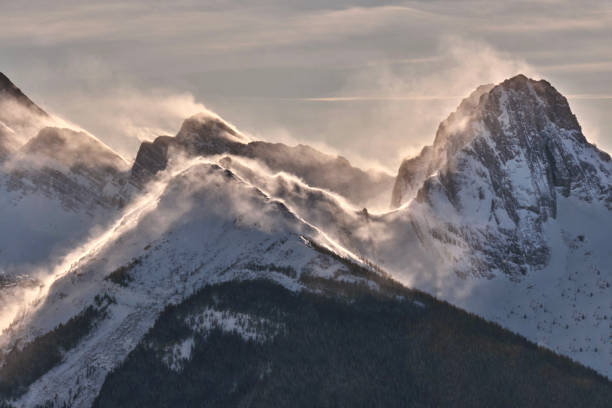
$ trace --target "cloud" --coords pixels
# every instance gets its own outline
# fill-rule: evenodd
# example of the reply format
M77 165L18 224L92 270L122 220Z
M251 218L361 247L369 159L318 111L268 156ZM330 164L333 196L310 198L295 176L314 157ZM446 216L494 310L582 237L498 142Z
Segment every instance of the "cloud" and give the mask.
M591 14L567 18L559 18L554 16L540 17L526 17L517 22L488 24L480 26L476 29L483 31L522 34L537 32L585 31L604 30L608 30L612 21L612 15L608 11L603 13Z
M158 39L158 45L165 45L171 41L174 47L180 39L180 47L185 51L192 49L201 52L222 52L315 42L327 40L331 37L362 36L381 29L389 29L410 19L430 19L435 17L427 12L407 6L387 5L372 7L349 7L333 10L325 9L297 11L271 4L255 6L225 7L187 2L181 2L175 7L165 7L160 4L153 6L145 2L136 2L125 4L111 2L107 4L63 4L51 9L15 9L0 16L0 24L3 28L2 38L15 42L32 42L44 45L75 43L85 41L99 42L120 41L141 41L152 37ZM201 42L194 39L206 39Z
M569 95L564 95L569 99L575 99L594 100L608 100L612 99L612 94L567 94Z
M62 115L71 118L92 133L103 140L110 146L121 154L128 158L134 158L141 141L150 141L161 135L174 135L186 118L198 113L206 113L214 117L218 116L196 100L193 95L185 92L179 93L166 90L155 90L145 91L130 87L121 87L104 91L98 90L95 94L74 92L62 95L61 108Z
M106 2L77 3L65 0L50 3L37 1L2 6L0 43L9 66L23 85L54 102L44 105L56 108L61 115L79 123L132 158L139 142L161 133L173 134L183 118L147 118L137 113L125 121L118 112L119 126L96 119L78 105L94 106L95 96L101 96L99 110L106 110L106 103L120 104L121 90L132 91L135 86L145 103L157 97L142 89L163 87L166 95L185 95L182 105L197 104L196 98L222 112L224 116L267 138L267 134L286 129L295 140L326 145L359 162L373 159L394 173L402 156L415 153L432 137L438 123L478 84L504 79L491 68L528 61L557 85L568 86L572 94L610 94L610 82L605 78L609 57L610 7L597 0L579 4L564 0L502 3L477 0L450 2L340 0L336 2L259 0L251 3L240 0L210 1L180 0L169 5L162 1ZM115 101L106 88L119 89ZM437 79L448 79L445 87L433 83ZM183 91L193 92L196 97L191 102ZM503 69L505 73L515 73L516 69Z
M302 99L312 103L325 103L327 107L326 115L328 124L323 133L328 136L327 143L333 145L350 159L354 156L366 156L378 159L380 165L395 173L402 158L417 153L423 145L432 143L438 124L456 108L460 101L480 85L490 83L497 83L519 73L537 77L535 70L525 61L502 52L483 42L447 37L439 43L436 58L429 63L404 65L386 64L369 65L348 79L343 89L338 94Z
M612 71L612 61L596 61L594 62L570 63L560 64L546 65L538 66L538 68L544 71L549 72L608 72Z
M394 96L376 95L371 95L369 96L338 96L322 97L300 98L292 98L295 100L317 102L347 102L370 101L418 101L441 100L456 100L460 96L430 95L398 95Z

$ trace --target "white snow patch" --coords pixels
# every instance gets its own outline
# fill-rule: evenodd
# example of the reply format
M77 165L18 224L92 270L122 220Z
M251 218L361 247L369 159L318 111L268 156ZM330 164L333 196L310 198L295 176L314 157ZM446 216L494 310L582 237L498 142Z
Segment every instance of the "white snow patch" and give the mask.
M283 326L268 319L228 310L218 310L211 308L207 308L200 313L188 317L184 320L194 331L205 335L214 329L219 329L226 333L231 333L239 335L245 340L250 340L263 343L269 340L282 330Z
M182 371L185 362L190 359L193 346L194 346L194 337L189 337L181 341L165 348L164 353L162 360L171 370L178 372Z

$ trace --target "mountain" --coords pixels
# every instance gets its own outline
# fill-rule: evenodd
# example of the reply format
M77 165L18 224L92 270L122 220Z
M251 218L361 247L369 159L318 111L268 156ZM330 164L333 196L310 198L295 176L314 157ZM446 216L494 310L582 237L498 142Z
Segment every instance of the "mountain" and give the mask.
M204 114L198 114L186 120L175 137L163 136L156 138L154 142L145 142L141 144L131 170L132 180L138 185L142 185L151 180L154 175L166 168L173 150L189 156L208 156L223 153L235 148L236 145L244 145L248 140L225 122L219 118Z
M363 403L376 406L402 405L407 400L419 405L498 405L508 401L535 406L546 401L562 403L582 402L602 407L612 394L612 385L597 374L538 347L513 334L422 293L406 289L375 268L363 264L285 206L226 169L198 158L168 174L162 188L130 207L107 234L81 251L67 264L51 272L37 307L29 310L4 332L2 340L9 340L5 365L0 370L0 392L17 406L33 406L37 404L81 406L200 406L204 400L208 405L233 406L248 402L254 405L319 405L331 400L343 406ZM444 384L434 378L454 378Z
M425 180L443 166L447 159L463 147L467 142L466 137L461 132L467 123L468 118L477 108L481 96L486 94L495 86L490 84L480 86L469 96L461 102L456 112L452 113L447 119L440 124L435 137L433 145L424 147L419 155L404 160L399 169L394 185L391 202L392 207L397 207L414 198ZM449 137L452 133L455 137Z
M116 206L117 194L119 190L119 176L128 169L128 164L118 155L98 140L84 132L61 128L47 128L41 130L37 136L29 140L19 151L10 175L9 188L14 189L34 191L42 190L50 194L55 194L61 200L64 207L68 209L89 208L97 206L106 208Z
M342 159L309 148L253 141L219 117L204 113L187 119L175 137L163 136L141 146L132 167L87 131L44 125L28 138L10 128L24 142L12 147L0 169L0 268L9 272L0 275L0 399L14 407L205 406L607 406L612 396L610 274L612 259L606 240L611 227L609 157L587 142L566 101L549 83L518 76L502 83L478 88L440 127L432 146L402 165L394 186L392 211L375 211L367 204L387 200L393 179L359 170Z
M440 125L433 146L425 149L417 158L405 161L400 168L394 190L393 203L398 205L411 198L453 226L456 232L450 231L446 238L464 240L478 256L466 265L473 273L487 274L499 270L511 275L524 274L529 270L545 266L550 259L550 247L543 234L544 224L550 219L557 220L559 197L574 198L586 204L601 205L612 211L612 163L609 155L588 143L565 98L546 81L533 81L520 74L487 91L488 87L481 87L460 105L457 111Z
M287 176L264 174L258 171L243 157L219 162L271 195L280 199L297 214L359 257L380 265L394 277L410 287L417 288L504 326L556 351L569 356L607 375L612 375L610 335L612 310L609 302L612 258L606 238L612 226L609 198L610 185L608 156L586 141L565 99L548 83L519 76L499 84L480 87L441 126L433 146L407 166L416 168L411 174L404 163L398 175L396 186L407 180L420 187L412 187L414 199L408 199L393 211L378 213L349 205L342 199ZM511 118L502 132L494 133L496 117ZM418 161L428 164L414 167Z
M0 228L0 275L6 279L21 274L28 274L28 270L59 258L88 236L92 227L106 225L117 210L127 199L122 191L129 166L122 158L94 137L83 131L57 127L65 123L47 114L26 96L4 76L0 75ZM5 304L0 295L0 304Z
M565 98L545 80L535 81L520 75L493 86L480 87L440 125L433 145L424 149L418 157L404 161L399 171L394 190L393 203L401 209L384 216L382 223L397 231L371 258L411 284L494 321L610 375L612 351L609 334L611 313L610 294L612 256L606 244L608 232L612 226L612 163L609 156L587 141ZM433 259L435 273L425 270L419 275L405 266L415 258ZM401 248L412 255L402 256ZM426 253L416 257L413 251Z
M390 190L393 183L393 178L384 173L372 171L366 172L353 166L343 157L324 154L308 146L300 145L291 147L280 143L270 143L262 141L252 141L219 118L203 114L199 114L186 120L175 137L161 136L151 143L147 141L141 145L132 169L132 179L136 185L142 185L152 178L157 172L164 169L172 155L180 153L190 156L210 156L228 154L254 159L271 171L289 173L301 178L311 186L326 189L343 196L356 205L364 207L377 206L383 196Z

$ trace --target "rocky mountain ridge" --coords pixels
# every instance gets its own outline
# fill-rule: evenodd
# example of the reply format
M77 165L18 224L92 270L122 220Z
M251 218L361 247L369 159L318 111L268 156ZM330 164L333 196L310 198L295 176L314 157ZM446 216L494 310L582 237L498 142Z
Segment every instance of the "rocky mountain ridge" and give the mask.
M349 161L340 156L335 157L318 151L306 145L288 146L281 143L271 143L263 141L252 141L222 120L218 118L205 115L197 115L186 120L175 137L160 136L153 142L145 142L141 145L132 168L132 181L137 185L142 185L151 179L158 172L166 168L169 159L174 155L184 154L190 157L224 155L234 155L256 160L271 170L277 172L285 172L299 177L312 186L326 189L344 196L357 206L368 207L380 201L380 196L387 193L393 181L389 175L377 172L366 172L351 165Z
M0 228L0 274L9 279L58 257L87 237L94 226L103 226L116 215L119 209L130 198L124 186L129 167L125 160L93 136L81 130L67 128L64 121L47 113L26 96L4 75L0 75Z
M372 350L390 346L390 354L419 347L411 358L414 364L399 364L393 401L419 396L425 405L437 398L415 391L432 389L430 380L415 380L413 374L431 375L430 366L465 367L468 361L492 374L499 368L498 362L518 361L547 375L533 377L552 381L571 399L583 394L595 406L601 405L601 395L612 392L606 380L479 319L470 316L424 294L405 289L376 268L363 263L278 200L269 196L231 171L203 159L195 159L181 169L174 169L168 181L157 193L133 205L103 239L53 273L53 279L45 284L41 305L20 316L0 340L9 341L10 365L0 369L0 391L17 406L29 407L38 404L84 406L131 405L131 398L144 402L141 387L124 395L126 380L116 380L123 375L134 381L135 371L148 366L140 381L161 380L156 390L170 386L162 378L177 378L193 364L200 364L201 343L222 335L223 351L230 347L263 349L271 343L271 350L278 350L277 342L286 339L293 345L291 354L313 373L324 367L310 360L309 343L335 361L354 361L374 368L381 364L368 353L355 354L358 349L316 345L340 335L339 342L349 344L354 332L331 329L343 321L373 325L379 313L392 313L393 318L367 337ZM228 382L241 385L223 397L254 395L263 382L289 375L284 365L277 362L232 374ZM213 296L208 308L191 308L187 314L169 315L176 305L198 304L199 293L237 286L225 295ZM210 398L210 392L201 384L187 392L185 387L175 394L166 390L158 401ZM537 404L541 396L506 369L503 382L515 384L526 404ZM261 296L271 305L245 310L240 287L257 294L259 284L270 288ZM347 309L339 320L317 317L316 305L332 301ZM482 387L496 389L489 382L495 375L483 375L478 387L466 393L460 405L469 405ZM428 361L430 344L446 344L447 357L437 363ZM349 378L361 385L352 392L337 392L336 399L350 401L368 376L353 373ZM223 367L245 366L245 360L238 351L223 356ZM53 356L24 374L32 351ZM414 322L397 332L398 340L389 342L389 328L397 324L396 320ZM169 336L151 337L157 330L173 320ZM286 354L272 351L265 361L281 361ZM69 345L58 352L46 338L56 338L59 343ZM485 346L470 351L459 345L476 342ZM470 383L472 376L463 372L458 387ZM489 402L507 398L491 391L486 398ZM445 386L439 388L446 400L454 394ZM291 336L300 336L307 344L294 343ZM445 329L449 335L426 335ZM374 380L377 389L388 383ZM302 301L303 296L312 297L312 303ZM512 353L502 351L511 343ZM220 378L220 371L216 369L213 378ZM254 384L244 379L259 378ZM290 304L299 308L296 316ZM76 342L69 335L77 332ZM474 325L480 328L469 334ZM285 296L293 299L288 305Z
M576 197L586 202L599 202L612 210L612 163L609 155L588 143L566 99L546 81L534 81L520 75L493 87L481 87L460 105L457 111L440 125L433 146L427 148L416 158L405 161L400 168L394 189L393 202L396 206L410 200L416 201L413 207L428 208L440 221L453 226L443 239L464 241L471 248L484 254L481 266L474 262L468 267L485 273L495 267L510 274L525 274L529 268L544 267L549 259L549 250L542 236L543 223L557 215L557 199L559 195Z
M389 278L445 300L611 377L612 345L609 336L612 320L610 297L612 255L606 241L610 228L610 157L587 142L566 101L549 83L519 76L497 85L480 86L440 127L433 145L399 171L394 194L399 208L378 213L362 207L386 182L353 167L341 157L327 156L311 148L253 141L216 116L200 115L187 119L175 137L164 136L142 145L131 171L122 159L92 136L74 129L44 127L8 155L0 174L0 228L11 233L0 234L0 269L9 262L20 264L18 279L0 279L0 322L6 330L0 336L4 362L0 367L0 391L18 406L29 407L39 404L85 406L112 402L116 391L125 391L123 378L147 365L180 382L183 369L196 366L202 357L202 346L218 335L245 351L250 341L281 341L292 318L283 314L283 304L269 306L274 313L263 318L241 309L238 293L260 279L272 282L275 289L266 289L271 300L282 298L287 290L295 297L316 296L300 305L308 310L329 300L366 307L346 314L356 321L385 308L416 316L431 309L437 311L398 337L431 331L432 337L423 344L437 344L471 360L468 342L441 344L435 333L451 322L466 322L464 314L457 314L433 298L404 288ZM536 346L476 319L454 326L461 339L473 326L496 333L482 362L490 374L483 379L495 391L493 368L513 372L503 363L508 344L528 361L537 361L544 379L553 374L569 397L606 395L610 382L543 351L531 352ZM210 305L192 317L171 313L173 336L167 336L162 310L193 301L199 289L216 291L225 281L233 304L222 310ZM246 401L258 392L244 378L270 386L268 372L287 374L282 368L256 365L247 376L233 376L227 381L244 384L237 394ZM439 376L418 358L414 361L431 380L409 383L422 394ZM309 337L301 325L290 335L315 339L330 338L327 329L339 323L331 322ZM517 382L528 406L539 397ZM345 359L344 351L333 350L333 358ZM476 387L466 376L463 386ZM374 344L390 340L373 336ZM40 262L28 265L38 253ZM365 357L366 365L379 364ZM52 245L60 241L64 252ZM421 355L431 356L426 346Z

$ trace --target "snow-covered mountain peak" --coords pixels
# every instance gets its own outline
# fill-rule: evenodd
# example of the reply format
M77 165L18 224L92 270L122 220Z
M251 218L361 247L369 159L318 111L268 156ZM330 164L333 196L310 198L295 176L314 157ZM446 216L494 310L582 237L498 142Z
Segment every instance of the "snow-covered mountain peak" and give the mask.
M464 98L458 106L456 111L451 113L439 126L434 141L433 146L438 150L451 150L463 146L469 139L456 140L462 133L469 121L482 109L481 98L489 93L495 87L492 83L480 86L475 90L466 98Z
M36 136L41 129L48 126L56 126L64 121L56 117L48 114L27 96L4 75L0 72L0 156L7 157L16 151L30 139Z
M608 155L588 143L565 97L544 80L536 81L519 74L493 87L481 87L440 125L433 146L424 149L419 156L405 161L400 168L394 189L393 204L398 206L413 199L411 206L414 216L430 217L428 223L438 241L455 242L461 253L469 248L469 256L461 257L468 262L457 268L487 275L496 269L511 274L523 274L530 269L543 267L549 261L550 249L543 232L546 221L557 218L558 196L573 197L586 203L600 202L602 206L612 209L612 164Z
M243 143L248 141L247 137L243 135L229 124L216 116L203 112L190 117L184 121L176 137L179 140L198 147L221 142L222 141L235 142L239 142Z
M463 100L456 111L440 124L433 145L424 149L419 156L405 160L400 168L392 199L393 206L398 206L416 197L418 191L428 177L440 171L453 173L465 153L470 152L492 163L507 163L513 160L525 161L529 172L541 173L533 177L547 179L551 187L564 187L566 195L572 188L581 189L585 184L595 191L581 193L582 197L589 200L596 196L608 200L612 200L612 195L605 182L602 188L599 176L610 177L610 156L588 143L581 130L580 126L565 97L545 80L536 81L519 74L495 86L488 85L479 87L471 96ZM589 160L591 156L595 159L594 164Z
M150 142L144 142L140 147L131 172L131 182L138 186L143 186L159 172L165 170L172 156L203 157L228 154L253 159L273 171L290 173L305 180L311 186L322 188L341 194L358 206L380 206L391 187L393 180L388 174L372 171L364 171L353 166L343 157L327 154L304 145L290 146L280 143L273 143L262 141L253 141L226 122L212 114L202 113L187 119L175 137L161 136Z
M168 305L180 304L205 286L264 278L292 291L321 293L322 281L330 281L329 298L337 298L358 285L381 295L378 276L384 270L411 287L421 289L496 322L610 376L609 310L610 256L605 237L612 224L610 213L610 159L587 142L565 99L549 83L518 76L500 84L480 86L441 124L433 144L403 164L396 182L401 208L378 213L368 200L387 196L392 178L356 169L340 156L325 154L308 146L252 141L214 114L204 113L186 119L176 136L164 136L142 144L130 174L122 172L123 160L88 133L46 126L10 155L8 161L23 164L0 176L0 230L0 269L7 270L0 306L0 323L14 323L0 337L0 345L20 347L56 335L55 327L72 327L87 310L94 310L94 320L81 337L58 354L57 360L24 382L15 406L34 406L48 400L49 390L57 390L56 405L90 406L110 372L119 369L129 353L149 344L143 337ZM0 128L0 149L2 134L13 135L12 123ZM12 382L23 369L19 368L4 377ZM420 312L434 310L423 303L415 303ZM11 311L7 307L14 295L19 301ZM370 268L366 275L356 264Z
M547 126L551 125L561 129L575 132L568 135L585 144L586 140L581 133L581 129L576 117L572 112L566 98L561 94L547 81L528 79L523 75L519 75L503 82L491 90L481 104L483 115L497 115L505 130L517 127L522 123L524 127L531 127L537 130L542 130ZM556 136L561 137L568 136L564 133L555 133ZM506 135L512 135L512 132L505 132Z
M32 138L5 162L2 169L7 177L6 185L9 191L13 191L20 197L27 194L38 193L59 199L66 209L94 211L100 207L115 208L122 199L120 191L125 172L129 169L128 163L120 156L93 136L83 132L65 128L45 127L36 136Z
M94 137L84 132L65 128L45 127L33 138L28 141L21 150L22 153L29 155L35 155L40 159L45 160L53 160L68 167L77 166L105 169L116 172L127 170L128 165L124 159L104 144Z
M152 142L143 142L139 149L131 171L131 178L133 183L138 186L143 186L158 172L165 169L173 152L190 157L199 156L205 156L219 154L231 150L236 146L240 146L248 142L248 138L242 134L231 125L212 113L202 112L187 118L182 125L175 137L165 136L160 136Z
M96 226L103 227L111 220L116 210L126 201L122 189L128 165L125 160L93 136L85 132L64 128L69 125L61 119L47 114L26 96L4 75L0 75L0 228L0 273L6 276L26 275L40 266L50 262L88 236L90 229Z

